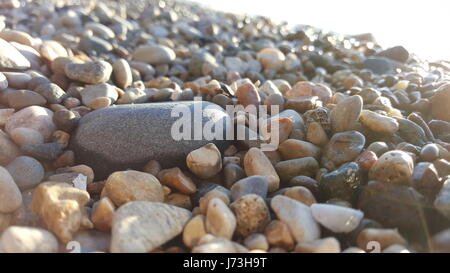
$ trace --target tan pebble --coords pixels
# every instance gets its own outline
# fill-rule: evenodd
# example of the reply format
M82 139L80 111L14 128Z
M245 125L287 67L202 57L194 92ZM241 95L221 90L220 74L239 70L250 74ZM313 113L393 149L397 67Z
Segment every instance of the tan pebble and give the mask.
M305 141L294 139L289 139L280 144L279 149L278 149L283 159L286 160L308 157L313 157L317 159L319 158L321 153L321 149L313 144Z
M265 235L270 246L272 246L279 247L283 249L290 250L294 247L294 240L291 234L287 225L281 221L277 220L273 220L266 226L265 231Z
M313 204L317 202L314 196L308 188L301 186L295 186L286 190L284 194L285 195L302 203L308 206L310 206Z
M112 201L107 197L105 197L100 200L93 205L93 209L91 217L91 220L94 225L94 228L100 231L107 232L111 231L112 220L115 209L115 207Z
M363 110L361 111L360 120L363 125L367 126L369 129L375 132L383 134L393 134L398 131L399 127L399 125L397 121L393 118L381 115L377 113L367 110Z
M90 102L91 103L87 106L93 109L98 109L105 108L111 105L111 99L107 97L99 97Z
M145 173L131 170L129 171L120 171L112 173L108 178L105 185L106 195L113 201L115 205L119 207L126 203L134 201L141 201L164 202L164 196L161 184L155 176Z
M119 59L114 62L113 67L113 74L114 80L118 86L118 87L122 88L126 88L130 86L132 83L132 78L131 69L127 61L123 59Z
M54 131L52 135L52 142L60 143L65 145L66 146L67 146L69 142L70 136L68 133L61 130L56 130L58 131Z
M39 49L41 56L45 59L49 61L52 61L58 57L66 57L68 56L67 51L59 42L52 40L48 40L43 42Z
M212 177L221 171L222 167L222 160L220 152L217 147L212 142L206 145L189 153L186 159L186 163L191 172L201 178L207 179Z
M205 216L201 215L197 215L192 218L191 219L186 225L184 228L183 235L183 242L188 248L192 248L197 245L198 242L201 237L206 234L205 223Z
M316 84L311 82L303 81L299 81L288 91L285 94L287 98L292 99L290 98L295 98L309 96L318 96L321 101L322 101L324 105L328 103L331 100L332 92L328 86L321 84Z
M196 192L197 191L197 187L196 186L191 179L182 172L180 168L176 167L174 168L162 170L158 173L158 178L162 184L172 187L186 194L192 194Z
M189 195L184 194L180 193L173 193L166 196L166 198L165 203L175 206L187 209L187 210L191 210L192 208L192 204Z
M249 149L244 158L244 169L247 175L248 176L259 175L266 176L269 182L269 192L272 192L278 189L279 187L280 180L278 175L270 161L262 151L256 147Z
M93 225L88 218L84 207L90 199L88 192L77 189L66 183L50 182L40 183L33 193L32 207L33 211L42 217L49 230L53 232L62 242L67 243L72 239L73 234L81 228L92 228Z
M231 239L235 230L236 226L236 218L228 207L220 198L214 198L209 201L206 216L205 226L208 233L212 234L216 236L228 239Z
M255 87L254 84L250 83L245 83L237 88L236 93L236 98L237 96L239 102L245 107L252 105L257 107L260 103L261 99L258 92Z
M160 172L162 168L159 162L155 160L150 160L143 168L143 172L146 172L155 176L157 176L159 172Z
M327 144L329 140L327 135L325 131L321 125L317 122L311 122L308 127L306 137L308 141L314 144L319 146L323 146Z
M278 49L276 48L265 48L258 52L257 57L257 59L261 64L264 69L279 70L283 67L284 62L285 58L284 54Z

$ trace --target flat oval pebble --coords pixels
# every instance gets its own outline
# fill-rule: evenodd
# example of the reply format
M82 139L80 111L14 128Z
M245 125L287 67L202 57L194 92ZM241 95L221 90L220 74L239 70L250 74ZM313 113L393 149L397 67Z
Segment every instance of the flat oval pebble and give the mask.
M147 173L135 171L122 171L120 172L116 172L110 175L107 180L105 186L106 194L114 203L118 207L126 203L134 201L143 201L162 202L164 198L163 190L161 185L157 178Z
M194 108L195 102L180 102L176 104L170 103L159 103L119 106L98 110L86 115L81 119L76 132L72 135L70 146L75 152L76 161L92 167L99 179L104 178L114 171L130 168L135 169L141 169L150 159L157 159L164 168L184 165L186 156L193 150L212 142L221 150L228 146L228 141L188 140L176 140L171 137L171 127L179 118L171 117L171 113L174 108L181 105L192 111ZM218 122L224 121L227 115L219 106L207 102L197 103L198 109L209 107L201 121L205 123L211 120ZM153 137L142 137L146 135Z
M147 253L167 242L182 232L183 228L190 218L192 214L188 210L166 204L155 202L135 201L127 204L119 208L114 214L112 226L111 248L110 251L114 253Z
M21 191L33 188L39 183L41 182L44 177L44 169L41 163L35 159L31 157L25 156L20 156L15 159L9 164L5 167L11 175Z
M133 54L133 59L139 61L147 63L154 65L167 64L171 62L175 59L176 55L174 51L166 46L158 45L154 46L146 45L147 46L142 46L136 49Z
M108 63L104 61L95 61L97 62L77 63L70 63L66 64L64 69L66 74L68 78L90 84L95 84L107 82L112 72L112 66Z
M360 115L360 119L361 123L371 129L372 131L383 134L393 134L398 131L399 127L398 122L394 119L390 117L384 116L374 112L367 110L363 110Z

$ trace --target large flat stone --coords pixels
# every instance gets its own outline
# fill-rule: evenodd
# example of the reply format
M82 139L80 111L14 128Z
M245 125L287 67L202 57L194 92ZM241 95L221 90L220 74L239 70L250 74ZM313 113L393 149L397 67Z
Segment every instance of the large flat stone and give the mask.
M218 106L209 102L191 101L171 102L142 104L122 105L96 110L82 117L75 133L71 139L70 147L75 153L76 163L88 165L94 169L96 180L105 178L114 171L124 170L129 168L139 170L150 160L154 159L159 161L164 169L176 166L184 167L187 154L193 150L213 141L222 152L228 145L229 141L219 140L207 141L204 136L201 140L175 140L171 135L171 128L175 121L179 120L180 116L171 116L172 108L183 105L189 107L192 118L195 103L203 109L202 123L204 124L209 121L223 122L229 116Z

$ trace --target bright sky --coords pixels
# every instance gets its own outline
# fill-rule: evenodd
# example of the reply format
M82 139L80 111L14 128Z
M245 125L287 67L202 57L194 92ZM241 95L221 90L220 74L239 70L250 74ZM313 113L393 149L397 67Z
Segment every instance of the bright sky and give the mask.
M192 0L214 9L242 14L259 15L268 16L275 20L286 21L293 25L298 24L306 24L343 34L355 34L367 32L373 33L378 42L384 47L402 45L410 51L416 53L422 58L430 60L446 59L450 61L450 0L444 0L325 0L207 0Z

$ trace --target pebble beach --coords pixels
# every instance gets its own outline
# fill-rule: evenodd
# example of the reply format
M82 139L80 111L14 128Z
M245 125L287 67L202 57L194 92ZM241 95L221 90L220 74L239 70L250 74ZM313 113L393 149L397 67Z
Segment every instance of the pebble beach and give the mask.
M325 31L305 24L294 28L266 17L235 14L213 10L191 2L167 0L111 1L38 1L0 0L0 253L371 253L449 253L450 246L450 60L426 61L403 46L382 47L371 33L344 35ZM204 132L209 125L225 122L235 130L242 129L247 138L181 139L174 136L173 127L180 121L172 113L180 108L190 112L200 111L200 118L194 122ZM236 106L273 109L266 112L245 112L239 116L230 116L227 109ZM277 145L272 151L262 148L276 137ZM265 121L252 128L251 123L260 118ZM230 127L215 127L217 133Z

